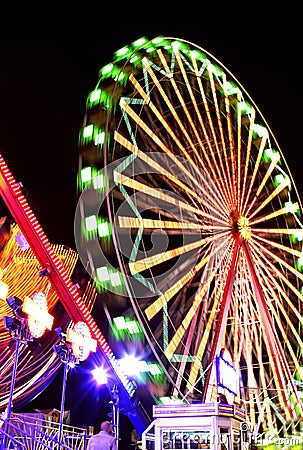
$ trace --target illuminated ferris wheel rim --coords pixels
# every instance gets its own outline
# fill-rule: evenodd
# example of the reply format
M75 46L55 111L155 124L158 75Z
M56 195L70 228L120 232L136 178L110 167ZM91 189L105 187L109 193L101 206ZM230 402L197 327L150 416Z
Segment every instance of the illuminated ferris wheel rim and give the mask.
M116 51L114 63L121 64L115 73L111 97L115 102L115 115L109 107L105 131L108 136L103 143L105 171L112 183L107 191L108 211L118 264L126 284L127 293L153 345L169 362L167 369L175 381L175 390L181 392L181 386L185 379L189 390L196 386L202 364L206 367L206 342L213 342L212 354L216 353L222 333L215 329L215 318L223 298L228 318L237 317L237 340L232 336L230 320L222 316L220 321L226 325L225 339L229 340L242 368L249 367L246 354L250 351L241 340L241 332L249 344L256 344L251 357L252 368L258 363L257 353L271 360L276 350L281 355L286 349L292 359L291 372L300 366L301 356L294 348L293 338L288 338L282 350L277 342L293 332L298 348L302 347L299 329L302 324L300 282L303 276L297 263L302 253L298 243L302 234L300 218L301 202L284 157L262 114L234 76L208 52L189 42L173 38L162 38L161 44L158 40L147 41L140 47L124 48L126 62L120 63ZM189 234L200 237L174 247L171 240L167 247L153 254L143 233L161 230L169 237L181 230L184 238ZM260 374L263 390L273 379L277 390L283 392L290 378L289 361L282 359L282 378L278 378L278 365L271 374ZM150 289L151 300L136 294L137 282ZM109 65L101 70L96 92L102 88ZM133 234L133 245L125 249L125 235L130 228ZM161 277L157 271L165 262L174 266ZM209 190L194 186L197 179L209 181ZM188 293L195 281L196 294L183 301L182 292ZM264 340L258 339L256 322L268 337ZM266 328L265 320L271 320L278 332ZM232 292L230 299L227 292L217 278L221 278ZM248 369L248 378L255 380L255 372ZM126 74L124 82L119 85L119 73ZM251 309L247 310L248 298L254 299ZM233 266L240 269L232 281ZM162 316L162 323L155 325L155 318ZM191 375L186 374L186 366L191 366ZM146 48L144 56L135 57ZM186 210L187 220L180 220ZM184 260L183 255L192 255L197 255ZM147 215L144 204L150 207ZM287 404L286 396L281 402Z
M232 228L237 231L242 239L248 240L251 236L250 222L248 218L244 215L239 212L232 210L229 215L229 220ZM241 92L244 92L260 115L264 123L266 124L267 130L262 126L258 127L264 129L260 131L267 133L272 137L275 144L276 144L276 148L280 150L276 141L264 118L252 100L238 81L233 76L233 78L241 88ZM213 60L221 65L228 74L232 76L230 72L212 55L200 47L196 46L198 48L208 55ZM178 48L180 41L190 45L194 45L193 43L179 39L177 40L174 38L162 38L165 39L170 39L174 40L172 47L175 45L176 48ZM119 170L117 170L114 175L116 183L120 183L123 176L121 175ZM126 107L121 104L125 105L132 102L130 99L126 100L123 96L120 101L121 110ZM124 139L117 132L114 138L116 142ZM135 146L131 150L134 154L134 152L141 153L143 152ZM300 199L296 192L297 198L296 207L300 203ZM129 142L124 141L128 146L128 150L130 150L129 146L130 146ZM105 161L106 163L106 158L107 152L105 150L104 155ZM116 227L112 220L113 232ZM106 141L104 144L104 149L106 150L107 146ZM284 159L281 150L279 156ZM286 184L289 184L290 181L287 177ZM113 234L114 241L116 239L114 232ZM127 226L129 226L131 222L127 222ZM143 227L145 225L141 219L141 224L143 223ZM133 58L130 55L129 59ZM276 154L272 157L277 157ZM150 157L150 162L153 162ZM283 164L286 164L285 159ZM134 222L132 219L132 226ZM107 167L105 164L105 170ZM198 210L196 208L195 212ZM294 186L296 191L295 184ZM140 220L140 218L136 220Z

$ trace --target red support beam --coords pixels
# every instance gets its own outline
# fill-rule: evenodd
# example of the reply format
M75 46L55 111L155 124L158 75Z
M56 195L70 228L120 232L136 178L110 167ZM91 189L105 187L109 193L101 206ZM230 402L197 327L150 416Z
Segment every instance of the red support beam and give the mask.
M79 321L85 322L90 330L92 336L97 342L98 346L105 356L108 362L129 394L132 392L132 382L128 380L126 376L121 369L110 347L90 313L76 286L72 282L70 278L53 249L49 241L28 204L21 190L22 186L15 181L1 154L0 156L0 193L3 199L31 248L41 266L41 270L45 270L48 278L71 319L75 324Z

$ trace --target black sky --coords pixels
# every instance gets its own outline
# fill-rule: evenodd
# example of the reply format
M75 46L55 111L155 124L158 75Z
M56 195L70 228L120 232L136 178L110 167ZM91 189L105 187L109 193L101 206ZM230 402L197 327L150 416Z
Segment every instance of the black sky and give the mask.
M233 14L207 14L194 2L186 2L182 8L164 13L160 7L145 4L138 10L121 8L119 4L97 9L93 8L82 14L55 13L35 14L18 14L18 19L12 14L6 23L4 15L0 38L0 151L17 181L21 181L28 192L28 201L43 229L51 242L57 244L66 244L75 249L73 234L73 218L76 202L76 179L78 160L78 134L84 118L86 97L96 84L99 69L112 60L113 52L142 36L153 38L160 35L185 39L199 45L218 59L239 81L257 105L274 134L286 159L301 197L303 193L301 170L303 155L301 139L302 127L302 72L301 68L302 48L302 28L296 14L274 16L261 14L237 16Z

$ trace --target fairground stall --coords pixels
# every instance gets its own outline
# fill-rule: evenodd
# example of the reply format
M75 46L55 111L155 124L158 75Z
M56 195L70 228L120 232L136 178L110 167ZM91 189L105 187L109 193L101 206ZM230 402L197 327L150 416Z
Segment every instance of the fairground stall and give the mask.
M218 403L201 404L154 405L154 421L148 429L143 433L142 442L142 446L143 450L186 449L202 449L243 450L245 447L244 441L246 441L242 425L245 424L245 414L242 409L234 405L229 405Z

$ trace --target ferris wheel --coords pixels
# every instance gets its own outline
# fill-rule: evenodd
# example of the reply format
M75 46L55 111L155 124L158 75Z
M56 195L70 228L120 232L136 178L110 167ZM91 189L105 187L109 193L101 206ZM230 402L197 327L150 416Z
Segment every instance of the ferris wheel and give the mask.
M159 37L151 40L142 38L114 53L113 62L101 68L96 88L88 96L85 118L79 141L79 185L81 192L78 212L79 220L75 230L80 258L101 288L124 298L143 328L147 344L167 377L162 394L183 401L202 400L206 402L215 399L213 362L223 348L227 349L239 374L240 394L252 425L273 428L284 422L302 418L303 344L302 246L303 230L301 219L302 205L285 157L261 112L239 82L214 56L193 43L179 39Z

